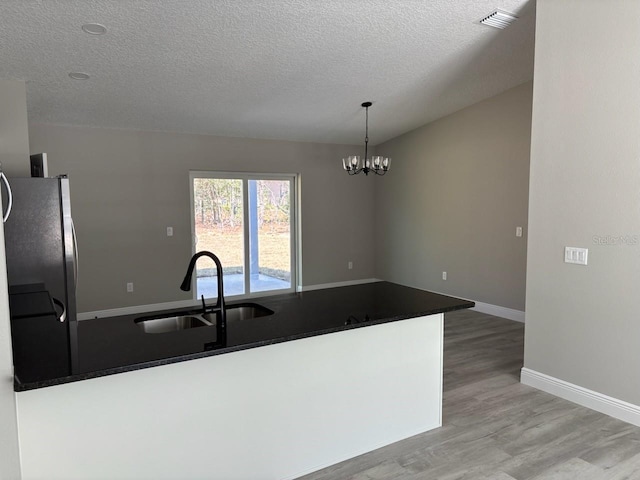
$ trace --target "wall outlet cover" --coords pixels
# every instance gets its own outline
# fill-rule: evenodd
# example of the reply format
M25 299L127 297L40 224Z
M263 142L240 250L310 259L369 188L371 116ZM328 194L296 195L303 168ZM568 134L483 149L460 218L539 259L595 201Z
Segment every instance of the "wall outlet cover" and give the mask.
M565 247L564 262L572 264L587 265L588 263L588 248L570 247Z

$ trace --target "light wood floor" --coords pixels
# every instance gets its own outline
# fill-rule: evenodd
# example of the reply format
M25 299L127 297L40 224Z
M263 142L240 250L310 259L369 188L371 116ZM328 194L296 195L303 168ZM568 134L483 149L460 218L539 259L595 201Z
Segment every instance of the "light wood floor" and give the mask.
M518 383L523 356L523 324L471 311L447 313L445 322L443 427L396 443L303 477L304 480L431 480L539 480L546 479L607 480L640 479L640 428L639 428Z

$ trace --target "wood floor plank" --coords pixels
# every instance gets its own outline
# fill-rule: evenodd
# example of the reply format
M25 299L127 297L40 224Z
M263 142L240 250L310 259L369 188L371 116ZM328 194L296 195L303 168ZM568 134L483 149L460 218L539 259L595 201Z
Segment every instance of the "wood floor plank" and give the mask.
M640 451L640 442L639 433L634 431L620 435L614 435L597 444L580 456L580 458L605 470L609 469L631 458Z
M603 476L603 480L635 480L640 479L640 453L639 453L619 463L607 470L605 470L605 475Z
M567 480L571 479L588 480L602 480L605 474L603 470L583 460L576 458L572 458L572 459L548 469L532 478L532 480Z
M524 324L468 310L445 314L443 418L443 427L421 434L302 477L300 480L490 480L640 480L640 428L577 405L520 383L519 378L523 360Z

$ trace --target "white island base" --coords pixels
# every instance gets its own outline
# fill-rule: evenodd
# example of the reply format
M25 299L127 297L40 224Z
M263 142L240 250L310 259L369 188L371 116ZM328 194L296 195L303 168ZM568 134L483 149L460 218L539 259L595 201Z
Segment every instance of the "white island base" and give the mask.
M196 478L233 480L292 479L441 425L443 314L439 314L344 331L199 359L17 393L17 402L23 479L185 479Z

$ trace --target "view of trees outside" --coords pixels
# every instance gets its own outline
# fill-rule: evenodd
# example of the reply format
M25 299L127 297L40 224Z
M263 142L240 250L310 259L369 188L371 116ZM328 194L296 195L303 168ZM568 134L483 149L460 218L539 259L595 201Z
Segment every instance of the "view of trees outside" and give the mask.
M218 256L226 273L243 273L243 205L242 180L238 179L195 178L193 185L196 245L196 251L208 250ZM197 269L200 276L206 276L205 273L215 274L215 270L207 273L207 268L213 268L213 262L208 262L203 258L197 265Z
M207 178L195 178L193 186L196 245L196 251L209 250L220 258L225 274L225 283L227 275L242 274L249 265L244 266L244 228L243 179ZM267 276L289 281L291 277L291 252L290 248L291 230L291 209L290 180L248 180L255 183L257 195L257 226L259 273ZM204 258L197 265L197 276L207 276L216 275L212 262L208 263Z
M290 182L286 180L255 180L257 189L257 215L259 250L259 273L289 281L291 277L291 203Z

